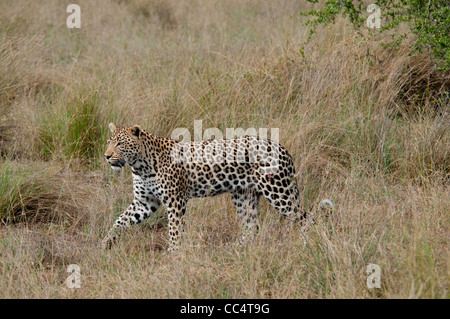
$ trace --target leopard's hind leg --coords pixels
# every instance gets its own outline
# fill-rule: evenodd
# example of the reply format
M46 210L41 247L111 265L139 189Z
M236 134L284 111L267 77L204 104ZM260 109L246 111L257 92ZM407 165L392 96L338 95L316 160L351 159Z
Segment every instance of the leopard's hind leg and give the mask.
M240 243L241 245L249 241L255 236L259 229L259 225L258 210L260 199L260 194L254 189L240 189L234 190L231 194L232 198L237 210L237 214L240 219L243 230L243 234Z

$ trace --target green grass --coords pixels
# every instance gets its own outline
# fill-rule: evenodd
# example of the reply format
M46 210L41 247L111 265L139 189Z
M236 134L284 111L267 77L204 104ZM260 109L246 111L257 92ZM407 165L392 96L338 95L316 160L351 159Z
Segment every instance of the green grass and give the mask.
M102 107L107 101L101 98L98 91L84 89L68 98L64 96L64 92L58 94L53 101L48 104L44 105L43 113L39 115L38 125L39 125L39 142L37 146L44 160L59 159L63 161L70 161L77 158L84 165L94 168L99 166L99 161L103 159L103 152L109 132L107 126L109 119L113 117L113 114L105 114Z

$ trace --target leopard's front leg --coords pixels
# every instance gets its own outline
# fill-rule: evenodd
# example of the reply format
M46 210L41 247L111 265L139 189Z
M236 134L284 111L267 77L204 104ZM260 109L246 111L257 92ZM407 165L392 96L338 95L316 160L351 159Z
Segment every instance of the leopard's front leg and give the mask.
M135 198L132 203L125 212L120 215L115 222L113 226L109 231L102 241L102 249L110 249L117 241L120 234L122 230L127 229L130 225L137 224L141 222L157 211L160 205L160 201L155 197L153 197L145 201Z
M169 199L165 205L166 205L168 213L168 224L169 242L169 246L168 251L174 251L178 250L179 245L181 236L184 230L184 217L186 209L186 198L173 198L173 200Z

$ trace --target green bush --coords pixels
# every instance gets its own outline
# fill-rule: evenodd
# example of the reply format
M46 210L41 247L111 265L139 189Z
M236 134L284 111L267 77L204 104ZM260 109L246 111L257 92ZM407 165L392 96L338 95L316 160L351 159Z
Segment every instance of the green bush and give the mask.
M450 8L448 0L379 0L374 2L381 10L382 18L386 19L387 23L381 26L380 31L383 31L395 29L403 22L407 23L411 32L417 36L413 46L418 50L429 49L433 54L439 69L446 71L450 69ZM317 25L333 23L338 15L342 14L343 16L348 18L355 28L361 28L368 17L366 4L361 0L326 0L322 8L318 10L308 10L299 14L313 17L307 21L307 25L311 26L311 35ZM317 4L318 0L307 0L309 2ZM406 35L399 35L396 40L400 40Z

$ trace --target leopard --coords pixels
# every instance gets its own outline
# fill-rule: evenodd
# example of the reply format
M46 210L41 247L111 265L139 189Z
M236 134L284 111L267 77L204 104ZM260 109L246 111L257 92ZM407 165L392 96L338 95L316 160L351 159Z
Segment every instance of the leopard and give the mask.
M261 196L285 218L292 221L305 221L307 213L300 208L299 193L293 160L287 149L274 140L253 135L235 136L231 138L184 142L151 134L138 125L130 126L118 126L111 122L108 127L111 132L104 157L113 170L120 170L126 165L130 166L133 184L133 200L126 210L118 217L100 244L103 249L109 249L116 244L122 231L135 224L139 224L157 212L161 206L165 207L168 220L168 251L178 251L185 224L186 205L189 199L194 198L211 197L230 192L243 232L239 244L249 242L258 232L260 226L258 210Z

